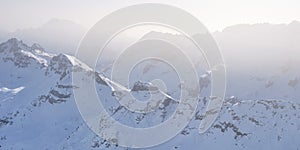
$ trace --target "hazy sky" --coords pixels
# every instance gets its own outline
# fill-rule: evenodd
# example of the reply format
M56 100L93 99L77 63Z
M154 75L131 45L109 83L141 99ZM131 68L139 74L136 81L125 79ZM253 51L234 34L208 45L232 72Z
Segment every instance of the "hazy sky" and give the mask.
M84 0L22 0L0 0L0 17L1 21L0 26L0 30L8 30L12 31L21 28L39 26L52 18L68 19L82 25L87 28L91 27L95 23L103 16L115 10L125 6L146 2L152 2L170 4L181 8L189 12L199 18L211 31L220 30L227 26L243 23L266 23L264 22L273 23L289 23L294 20L300 20L300 0L158 0Z

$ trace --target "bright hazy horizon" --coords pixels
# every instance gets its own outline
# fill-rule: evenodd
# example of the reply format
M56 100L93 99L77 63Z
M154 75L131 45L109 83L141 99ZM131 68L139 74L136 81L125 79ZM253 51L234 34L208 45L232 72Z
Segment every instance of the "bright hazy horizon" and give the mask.
M229 26L237 24L245 24L268 23L274 24L289 23L295 20L300 20L300 13L296 13L300 10L300 1L296 0L253 0L249 1L229 0L225 1L219 0L214 0L202 2L189 0L185 1L173 0L164 0L160 1L156 0L149 0L146 2L157 3L162 3L172 5L183 9L194 15L211 31L221 30ZM56 18L69 20L79 24L88 29L104 16L117 9L135 4L140 4L141 2L137 0L125 1L120 0L104 1L92 0L84 4L80 3L80 0L70 0L62 1L56 0L48 1L26 0L28 1L2 0L1 4L0 15L1 21L0 30L13 31L19 29L37 27L47 22L52 18Z

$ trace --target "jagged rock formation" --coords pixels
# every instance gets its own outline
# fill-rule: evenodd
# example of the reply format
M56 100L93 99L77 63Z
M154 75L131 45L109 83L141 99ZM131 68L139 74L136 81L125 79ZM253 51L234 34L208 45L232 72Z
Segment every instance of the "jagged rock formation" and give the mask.
M169 118L176 109L178 102L170 98L166 98L156 111L145 114L137 114L129 111L118 103L114 96L114 89L108 79L101 75L101 73L94 71L74 57L63 54L49 54L40 46L36 44L29 46L16 39L11 39L0 45L0 66L1 70L0 83L0 149L127 149L111 143L95 135L87 126L82 119L77 109L73 93L73 89L82 88L72 84L71 73L75 71L83 73L88 78L93 78L96 82L97 91L104 105L111 116L121 123L134 127L148 127L153 126L162 122ZM199 105L194 117L186 128L178 135L174 138L166 143L149 149L296 149L300 147L298 140L300 136L300 106L297 102L272 99L264 99L244 100L237 97L228 97L225 102L219 117L210 129L205 134L198 134L198 128L200 123L203 118L205 107L209 102L210 98L205 95L199 99ZM148 84L137 81L131 89L133 92L146 91L152 86ZM202 89L208 88L210 82L207 74L201 76ZM297 80L292 80L290 86L295 85ZM146 71L144 75L152 71Z

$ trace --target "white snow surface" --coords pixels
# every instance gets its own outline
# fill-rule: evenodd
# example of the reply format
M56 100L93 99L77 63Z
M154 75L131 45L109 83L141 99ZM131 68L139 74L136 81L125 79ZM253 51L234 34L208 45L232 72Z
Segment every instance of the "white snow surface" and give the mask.
M79 60L72 56L63 54L48 54L43 51L38 52L31 47L16 39L11 39L4 43L0 44L0 66L1 70L0 83L0 149L11 150L69 149L117 149L124 150L129 148L119 146L99 137L89 129L81 117L76 105L73 93L74 89L81 88L72 84L72 72L77 71L84 75L82 80L89 78L95 79L98 94L107 111L113 118L122 123L134 127L150 127L163 122L170 117L176 109L177 101L166 99L157 111L146 114L139 114L130 112L120 105L114 96L115 89L110 78L100 72L96 72ZM270 149L274 150L291 149L300 149L300 113L299 95L293 94L299 92L299 87L295 80L289 84L280 84L286 81L283 77L277 78L264 78L263 81L272 80L274 86L262 86L258 78L236 82L250 84L246 92L239 88L230 89L219 116L210 129L203 134L198 134L198 128L203 117L205 108L209 102L210 84L209 73L203 72L200 81L203 85L196 114L186 128L175 137L164 144L148 148L152 150L179 149L183 150L220 149L228 149L235 150L244 149L248 150L257 149ZM173 83L173 74L170 68L151 62L147 62L134 71L130 80L135 83L153 76L158 76L168 84L168 96L177 99L179 95L177 83ZM133 95L140 98L150 97L148 91L136 91ZM146 72L142 72L146 65L152 67ZM128 85L125 89L131 89L133 85ZM246 96L250 93L256 93L256 95ZM279 90L275 85L281 86ZM286 76L289 81L290 76Z

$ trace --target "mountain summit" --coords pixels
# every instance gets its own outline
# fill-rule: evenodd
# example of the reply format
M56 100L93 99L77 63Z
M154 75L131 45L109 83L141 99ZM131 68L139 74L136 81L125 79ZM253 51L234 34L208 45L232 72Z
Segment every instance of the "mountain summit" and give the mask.
M72 72L81 72L84 76L82 80L86 78L92 78L95 80L96 90L103 101L102 102L106 108L108 113L116 120L129 126L142 128L153 126L167 120L172 114L176 110L177 102L167 97L159 108L159 109L148 114L135 114L126 109L118 103L115 96L116 92L113 88L112 81L87 66L79 60L72 56L64 54L55 54L47 53L40 45L36 44L29 46L22 42L14 38L0 44L0 66L1 70L0 83L0 149L128 149L100 138L89 129L81 117L76 105L73 93L73 89L82 88L72 83ZM199 98L199 105L196 113L187 127L174 138L164 144L148 149L263 149L296 149L300 147L298 140L300 137L300 104L295 102L285 101L277 99L253 99L247 100L232 96L226 99L219 117L208 131L203 134L199 134L197 129L203 117L205 107L211 98L204 96ZM140 87L144 90L149 89L147 84L137 82L131 91L136 92L142 91ZM151 72L151 67L144 75Z

